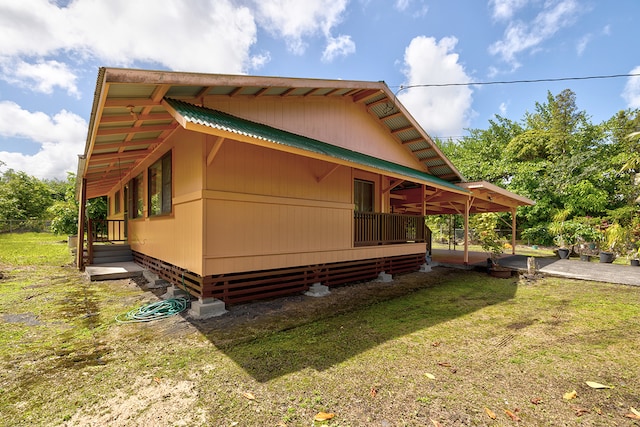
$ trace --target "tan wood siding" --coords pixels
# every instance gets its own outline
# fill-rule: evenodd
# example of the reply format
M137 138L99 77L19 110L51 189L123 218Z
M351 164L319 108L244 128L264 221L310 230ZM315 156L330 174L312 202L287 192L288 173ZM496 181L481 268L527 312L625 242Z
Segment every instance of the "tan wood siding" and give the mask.
M381 125L374 123L365 106L353 103L349 98L288 98L273 100L248 97L246 98L233 98L225 100L209 98L205 106L227 112L233 115L265 124L294 133L306 136L349 149L418 169L424 169L417 159Z

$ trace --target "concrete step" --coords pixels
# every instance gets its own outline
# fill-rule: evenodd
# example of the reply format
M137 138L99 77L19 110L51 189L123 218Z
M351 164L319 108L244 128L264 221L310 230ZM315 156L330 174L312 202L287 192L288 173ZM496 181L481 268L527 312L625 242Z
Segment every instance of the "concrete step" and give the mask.
M88 266L85 269L85 273L91 281L104 280L112 280L129 278L143 275L144 269L140 266L132 262L123 262L121 263L94 265Z
M98 255L94 254L93 260L92 264L102 264L122 262L133 262L134 259L132 254L129 252L128 254L124 253L118 253L106 255Z

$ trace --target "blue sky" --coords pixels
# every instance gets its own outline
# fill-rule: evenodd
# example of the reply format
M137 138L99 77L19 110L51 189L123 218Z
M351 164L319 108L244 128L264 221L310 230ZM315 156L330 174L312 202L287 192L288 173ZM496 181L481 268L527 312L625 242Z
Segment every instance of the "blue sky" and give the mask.
M640 108L640 77L521 84L453 86L436 88L410 87L414 85L503 81L627 74L640 74L638 50L640 2L633 0L139 0L0 0L0 151L1 171L11 167L41 178L65 178L67 171L76 171L77 155L83 153L98 66L295 77L385 81L431 136L444 138L466 136L468 128L486 128L489 120L497 114L518 121L539 102L545 102L548 90L555 94L568 88L576 93L578 107L588 113L594 123L600 123L624 108Z

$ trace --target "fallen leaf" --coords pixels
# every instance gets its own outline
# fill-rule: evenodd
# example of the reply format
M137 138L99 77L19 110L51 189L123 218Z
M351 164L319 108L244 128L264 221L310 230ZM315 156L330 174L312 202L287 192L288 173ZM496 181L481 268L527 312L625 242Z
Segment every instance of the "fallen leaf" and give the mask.
M497 418L496 414L488 408L486 407L485 406L484 410L488 417L494 420Z
M522 420L515 414L515 413L507 409L504 409L505 414L509 416L512 420L517 422Z
M320 412L314 416L314 421L324 421L329 420L335 417L335 415L334 413L330 413Z
M441 343L439 342L433 342L432 345L433 347L437 347L440 346Z
M636 420L640 420L640 412L635 409L632 407L630 407L631 412L626 414L625 413L625 417Z
M244 397L249 400L255 400L255 396L251 393L249 392L245 392L244 394L243 392L243 397Z
M596 389L610 389L614 387L606 385L605 385L595 382L590 381L586 381L586 384L590 387Z
M574 389L572 392L565 393L563 396L564 399L567 400L575 399L577 397L577 393Z
M373 397L371 398L376 397L378 391L377 390L375 387L372 387L370 390L370 396Z
M161 381L160 378L156 377L154 377L154 381L158 384L160 384Z
M543 400L540 398L534 398L530 400L531 403L535 405L539 405L539 404L543 403Z
M433 380L437 379L436 378L433 374L429 373L425 373L425 376L430 379Z
M432 419L429 420L432 422L432 423L434 427L443 427L441 423L436 420Z
M574 408L576 417L579 417L587 413L591 413L590 412L588 409L584 408L577 407L579 408Z
M448 362L438 362L438 365L444 367L451 367L451 364Z

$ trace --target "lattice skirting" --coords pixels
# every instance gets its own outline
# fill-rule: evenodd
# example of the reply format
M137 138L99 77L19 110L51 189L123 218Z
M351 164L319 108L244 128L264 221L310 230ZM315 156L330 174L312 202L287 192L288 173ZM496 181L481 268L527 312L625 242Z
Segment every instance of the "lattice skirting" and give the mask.
M351 283L376 279L381 271L394 275L417 271L424 262L424 254L418 254L315 265L269 270L207 276L203 277L189 271L133 250L135 262L159 275L163 279L181 288L185 289L192 295L198 298L216 298L230 304L302 293L315 283L331 287Z

